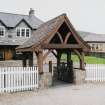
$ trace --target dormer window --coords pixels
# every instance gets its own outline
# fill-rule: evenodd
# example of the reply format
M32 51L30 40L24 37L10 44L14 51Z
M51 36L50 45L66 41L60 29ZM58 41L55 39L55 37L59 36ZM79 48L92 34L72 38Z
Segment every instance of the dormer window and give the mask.
M0 27L0 37L3 37L5 34L5 28L4 27Z
M28 37L26 38L30 37L30 32L32 31L28 28L17 28L17 37Z

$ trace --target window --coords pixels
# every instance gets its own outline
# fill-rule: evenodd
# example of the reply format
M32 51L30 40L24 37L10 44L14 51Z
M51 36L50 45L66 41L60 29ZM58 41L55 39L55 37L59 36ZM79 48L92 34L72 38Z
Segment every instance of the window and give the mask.
M21 32L21 36L25 36L25 29L22 29Z
M0 37L4 36L5 35L5 31L4 27L0 27Z
M28 28L17 28L17 36L20 37L30 37L30 29Z
M20 36L20 29L17 29L17 36Z
M105 44L101 43L100 46L100 51L103 51L104 46L103 45Z
M95 48L95 44L92 44L92 49L94 52Z
M28 29L26 29L26 37L29 37L30 35L30 30Z
M98 44L96 44L96 50L100 49L99 48Z

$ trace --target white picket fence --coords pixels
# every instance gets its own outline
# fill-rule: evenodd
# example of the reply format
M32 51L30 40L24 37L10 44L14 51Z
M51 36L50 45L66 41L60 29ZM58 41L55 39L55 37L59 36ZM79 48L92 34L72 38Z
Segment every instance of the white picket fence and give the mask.
M9 92L15 92L28 90L32 90L38 88L38 68L36 67L0 67L0 93Z
M105 64L87 64L85 70L86 68L86 76L85 80L88 81L97 81L101 82L105 81Z

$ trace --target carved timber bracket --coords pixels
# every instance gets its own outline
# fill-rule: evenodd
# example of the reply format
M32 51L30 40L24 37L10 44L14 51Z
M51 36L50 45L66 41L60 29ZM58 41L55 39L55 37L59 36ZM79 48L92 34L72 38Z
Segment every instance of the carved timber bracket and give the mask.
M78 50L74 49L74 51L77 55L80 61L80 68L81 70L85 70L85 67L84 62L85 64L84 59L84 52L83 51L79 52Z

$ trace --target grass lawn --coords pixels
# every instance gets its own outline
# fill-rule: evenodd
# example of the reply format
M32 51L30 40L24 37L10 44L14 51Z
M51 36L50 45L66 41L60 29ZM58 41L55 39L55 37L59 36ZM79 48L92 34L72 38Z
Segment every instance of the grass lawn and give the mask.
M105 64L105 58L101 58L93 56L85 56L85 62L88 64ZM78 55L72 55L72 60L75 62L79 62L79 60L77 56ZM66 54L63 54L61 58L64 62L66 59Z

